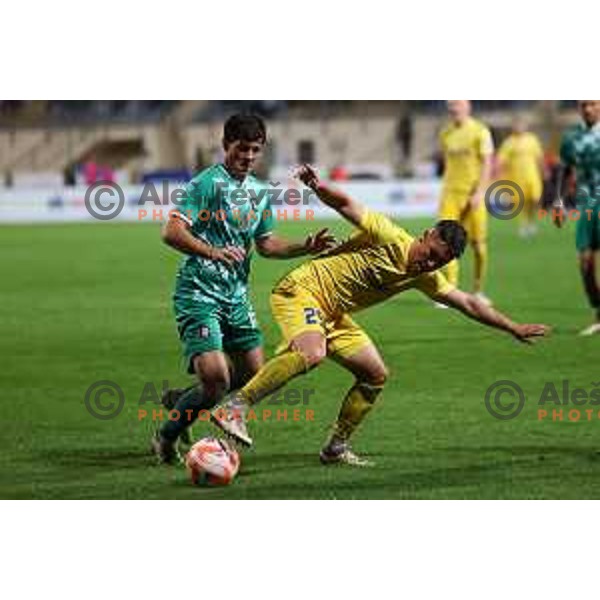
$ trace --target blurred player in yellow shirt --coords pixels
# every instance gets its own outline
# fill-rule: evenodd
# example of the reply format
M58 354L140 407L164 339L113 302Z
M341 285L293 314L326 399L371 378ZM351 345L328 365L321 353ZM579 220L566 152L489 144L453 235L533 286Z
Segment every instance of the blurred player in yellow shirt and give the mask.
M498 152L499 170L500 178L512 181L522 189L524 196L524 206L523 210L524 222L519 231L524 238L536 234L536 228L534 222L535 211L539 203L543 189L543 150L540 141L536 135L528 131L526 121L521 117L516 117L513 124L512 132L501 145Z
M474 264L475 268L473 290L484 302L490 302L482 292L487 266L487 212L484 200L484 195L490 179L492 167L493 144L490 131L485 125L471 116L471 105L469 100L452 100L447 103L450 121L440 134L440 143L444 161L444 173L439 216L440 220L456 220L463 225L467 233L469 242L474 252ZM449 281L454 286L458 285L459 273L458 260L453 260L446 268L446 274Z

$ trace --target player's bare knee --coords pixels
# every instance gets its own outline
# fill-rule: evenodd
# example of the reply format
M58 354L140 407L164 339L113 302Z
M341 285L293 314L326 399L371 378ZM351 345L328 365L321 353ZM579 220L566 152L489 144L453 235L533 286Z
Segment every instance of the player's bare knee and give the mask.
M374 386L383 387L386 383L389 376L389 372L387 367L385 364L381 364L370 373L368 378L367 383Z
M292 342L291 349L301 354L304 358L308 369L313 368L320 364L327 355L326 343L323 337L310 334L303 337L300 337Z
M325 359L326 355L326 347L320 345L301 349L300 352L304 357L308 368L311 369L315 367L319 364Z
M383 387L387 381L389 376L388 370L385 364L379 364L381 365L372 366L369 370L364 372L359 378L360 382L364 383L371 386L378 387Z

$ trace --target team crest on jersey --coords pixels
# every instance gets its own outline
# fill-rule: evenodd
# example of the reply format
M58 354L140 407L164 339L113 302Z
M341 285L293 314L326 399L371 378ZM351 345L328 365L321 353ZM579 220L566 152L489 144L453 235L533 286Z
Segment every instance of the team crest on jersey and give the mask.
M206 339L210 337L210 329L207 325L203 325L198 328L198 337L202 339Z

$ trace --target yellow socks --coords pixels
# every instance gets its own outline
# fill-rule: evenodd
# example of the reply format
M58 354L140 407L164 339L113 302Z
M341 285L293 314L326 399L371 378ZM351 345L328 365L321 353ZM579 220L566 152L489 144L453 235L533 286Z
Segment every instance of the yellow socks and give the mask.
M300 352L288 350L276 356L265 364L259 371L235 396L246 404L253 405L282 387L295 377L308 371L308 366L305 358Z
M383 390L383 385L373 385L363 382L356 382L353 387L349 390L344 400L336 422L330 444L334 443L346 442L371 409L377 398Z

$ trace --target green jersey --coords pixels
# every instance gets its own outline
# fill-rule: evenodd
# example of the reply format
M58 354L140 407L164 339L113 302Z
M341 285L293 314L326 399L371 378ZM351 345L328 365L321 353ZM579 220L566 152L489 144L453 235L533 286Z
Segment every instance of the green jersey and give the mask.
M250 174L242 181L235 179L221 163L205 169L187 184L184 197L177 207L181 217L190 225L192 235L215 247L236 246L243 248L246 252L245 260L231 266L195 255L187 256L181 264L177 275L176 294L220 303L233 304L246 301L253 241L271 235L273 226L273 219L266 184Z
M560 153L562 162L566 166L575 168L577 180L577 205L595 206L600 199L600 122L590 128L582 122L566 130L562 139Z

